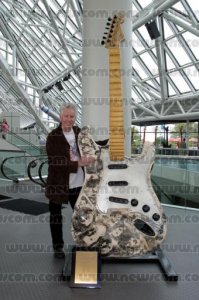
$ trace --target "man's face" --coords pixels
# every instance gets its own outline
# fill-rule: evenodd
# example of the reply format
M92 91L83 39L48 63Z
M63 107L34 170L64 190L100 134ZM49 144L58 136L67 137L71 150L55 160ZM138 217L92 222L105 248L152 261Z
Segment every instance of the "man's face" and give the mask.
M60 118L60 122L61 120L63 130L69 130L71 129L75 122L76 117L75 115L75 111L72 109L63 109L65 110L61 113Z

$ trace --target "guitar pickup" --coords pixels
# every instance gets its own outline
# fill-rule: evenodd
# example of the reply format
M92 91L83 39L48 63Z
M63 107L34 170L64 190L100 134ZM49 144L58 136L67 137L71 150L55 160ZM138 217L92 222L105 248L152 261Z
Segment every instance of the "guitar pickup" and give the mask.
M129 200L124 198L114 197L109 197L109 201L112 202L122 204L128 204L129 202Z
M126 181L109 181L108 184L110 186L127 186L128 184L128 182Z
M127 168L127 164L109 164L108 167L110 169L126 169Z

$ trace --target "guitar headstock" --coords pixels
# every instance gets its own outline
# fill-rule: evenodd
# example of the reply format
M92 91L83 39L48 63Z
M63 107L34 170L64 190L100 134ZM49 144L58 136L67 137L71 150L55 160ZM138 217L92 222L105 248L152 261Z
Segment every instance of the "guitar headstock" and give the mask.
M112 19L110 16L108 19L106 26L107 31L105 32L101 43L103 46L104 44L106 48L115 47L119 47L120 42L123 40L124 40L124 35L121 29L121 26L120 26L124 21L124 16L122 13L118 13L118 14L113 16Z

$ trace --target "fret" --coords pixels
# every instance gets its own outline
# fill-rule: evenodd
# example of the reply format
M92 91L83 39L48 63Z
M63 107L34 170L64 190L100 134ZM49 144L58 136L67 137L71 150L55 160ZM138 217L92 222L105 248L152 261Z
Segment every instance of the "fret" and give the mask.
M117 144L115 143L119 144L124 140L124 136L118 135L118 138L112 138L114 137L111 138L110 136L110 142L111 140L112 144Z
M123 117L122 113L120 111L118 112L112 112L110 115L111 119L119 119Z
M122 115L120 116L111 115L110 118L109 126L110 125L111 125L115 123L116 121L116 126L118 123L118 127L122 127L123 125L123 120Z
M119 125L115 130L115 126L110 126L110 132L114 134L118 133L123 134L124 133L124 129L123 126L119 127Z
M118 62L114 62L110 63L110 71L115 70L119 71L120 65L120 63Z
M118 136L122 135L120 134L124 135L124 131L125 130L121 129L121 124L119 128L117 126L117 122L115 126L115 124L116 123L112 124L111 123L110 130L110 134L113 134L111 135L116 137L114 138L118 138Z
M121 107L120 103L118 101L114 101L110 99L110 103L113 107L112 111L109 113L116 112L122 112L123 115L123 107Z

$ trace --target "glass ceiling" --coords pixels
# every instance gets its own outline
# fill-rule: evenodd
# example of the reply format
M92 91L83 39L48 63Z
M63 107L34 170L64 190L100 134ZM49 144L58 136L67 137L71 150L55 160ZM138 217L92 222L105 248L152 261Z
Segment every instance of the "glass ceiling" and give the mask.
M83 0L0 0L0 111L16 111L20 113L23 121L22 127L36 120L38 125L44 132L48 132L48 127L52 120L42 112L39 106L44 105L58 113L61 105L65 102L70 101L78 105L78 124L81 120L81 79L82 31L83 9ZM195 120L199 118L199 5L197 0L132 0L133 22L132 38L133 42L132 53L132 123L138 124L186 119ZM144 24L153 19L149 15L153 10L153 16L161 36L152 41Z

